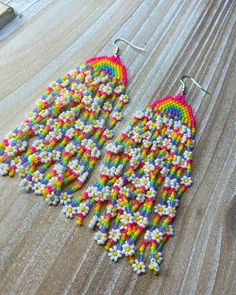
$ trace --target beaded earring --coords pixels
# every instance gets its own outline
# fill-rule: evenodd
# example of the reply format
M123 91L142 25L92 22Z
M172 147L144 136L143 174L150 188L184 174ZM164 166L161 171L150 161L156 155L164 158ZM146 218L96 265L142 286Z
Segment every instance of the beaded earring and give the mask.
M115 51L112 56L97 56L89 59L54 82L50 83L44 94L38 101L33 111L26 115L26 119L4 138L0 144L0 174L14 176L17 172L22 178L19 186L26 191L33 190L36 194L43 195L49 205L56 205L60 203L65 206L72 201L72 194L82 187L87 178L92 171L99 157L105 142L113 136L113 129L122 118L122 108L128 102L128 98L125 94L127 82L126 68L122 63L118 54L120 48L115 44L119 41L123 41L135 49L145 51L122 38L114 40Z
M89 188L69 205L64 208L65 215L71 218L76 215L77 222L80 226L84 218L93 206L94 212L88 227L96 229L94 238L98 244L103 244L111 260L116 262L121 256L126 256L137 274L146 273L146 267L144 253L149 250L149 263L148 267L154 274L158 274L160 265L162 261L162 250L164 245L173 234L173 221L181 196L191 184L192 151L194 146L195 132L195 119L191 108L185 100L186 86L184 79L189 78L199 87L208 94L194 79L188 76L183 76L180 80L182 84L182 92L174 97L169 96L155 101L144 110L135 115L124 132L120 135L114 143L107 146L107 151L98 182Z

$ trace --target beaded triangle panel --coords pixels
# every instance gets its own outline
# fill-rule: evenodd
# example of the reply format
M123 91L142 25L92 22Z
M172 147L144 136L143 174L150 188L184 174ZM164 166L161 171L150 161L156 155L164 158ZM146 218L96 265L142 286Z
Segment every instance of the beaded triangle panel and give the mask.
M67 217L71 218L76 215L77 224L81 225L86 215L91 211L93 215L89 224L89 228L94 228L96 232L94 238L98 244L104 245L111 260L116 262L121 256L126 256L134 271L138 274L144 273L148 267L154 274L158 274L163 257L162 251L164 245L173 234L173 221L181 196L191 184L192 153L195 135L195 120L190 107L185 101L184 96L178 95L174 97L168 97L155 101L143 111L134 116L126 129L113 144L108 144L107 151L98 182L88 188L63 210Z
M20 183L21 189L34 192L45 197L46 201L49 205L56 205L60 203L64 205L71 203L73 193L81 188L94 167L101 154L104 143L113 136L113 130L118 121L122 119L122 107L128 102L128 98L125 94L127 81L126 69L117 55L94 57L84 62L77 68L67 73L55 82L50 83L42 97L37 102L34 110L26 115L26 119L4 138L0 144L0 174L13 176L17 173L22 179Z

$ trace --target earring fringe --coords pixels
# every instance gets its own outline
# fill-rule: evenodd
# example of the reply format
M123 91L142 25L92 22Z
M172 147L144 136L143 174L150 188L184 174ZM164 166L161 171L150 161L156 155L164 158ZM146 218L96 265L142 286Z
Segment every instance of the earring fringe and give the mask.
M4 138L0 144L0 174L14 176L17 172L22 178L20 185L21 189L28 191L32 190L39 195L43 195L49 205L67 205L73 200L73 193L82 187L101 155L101 151L105 142L113 136L113 129L122 118L122 108L128 102L128 98L125 94L127 81L126 69L117 55L109 56L93 57L48 86L44 94L38 101L32 112L28 113L25 120Z
M114 143L107 146L107 152L98 182L81 194L69 205L65 206L63 210L67 217L76 216L77 222L80 226L83 220L92 208L94 208L93 216L88 226L96 231L94 238L98 244L104 245L111 260L116 262L121 256L126 256L134 271L138 274L146 272L145 253L149 247L149 261L148 268L155 274L159 274L159 267L163 259L162 250L164 245L173 234L173 221L181 196L191 184L192 151L194 146L195 128L195 120L190 107L182 94L175 97L167 97L156 101L134 117L127 128Z

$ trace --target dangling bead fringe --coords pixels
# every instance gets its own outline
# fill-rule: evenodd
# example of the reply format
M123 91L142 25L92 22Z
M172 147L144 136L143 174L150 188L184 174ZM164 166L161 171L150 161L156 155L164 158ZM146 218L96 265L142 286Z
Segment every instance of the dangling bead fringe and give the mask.
M116 261L123 256L127 257L134 271L138 274L146 272L145 252L150 244L148 267L154 274L158 274L160 265L162 261L162 250L164 245L173 234L173 221L181 196L192 182L191 177L192 155L195 133L195 120L190 107L185 101L184 96L178 95L174 97L167 97L156 101L142 112L138 113L131 121L128 127L113 144L108 145L105 161L98 182L76 198L70 205L65 206L63 210L67 217L72 218L75 214L79 225L93 206L94 210L89 226L97 231L94 237L98 244L103 244L111 260Z
M119 56L101 56L91 58L56 81L50 84L32 112L28 113L25 120L4 138L0 144L0 174L14 176L17 172L22 178L19 186L26 191L32 190L37 194L44 196L48 204L55 205L59 203L66 205L72 201L72 194L82 187L88 176L92 171L101 153L102 148L107 139L112 138L114 128L118 121L122 119L122 107L129 101L125 94L127 79L125 66L121 62ZM34 141L29 143L30 139Z

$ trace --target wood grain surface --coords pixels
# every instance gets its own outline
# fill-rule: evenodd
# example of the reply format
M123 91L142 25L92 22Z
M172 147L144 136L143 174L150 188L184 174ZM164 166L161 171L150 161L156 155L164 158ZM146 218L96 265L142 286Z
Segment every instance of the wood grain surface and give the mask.
M141 54L121 43L121 58L128 68L129 83L127 92L131 100L125 111L125 117L116 130L116 136L136 110L141 110L155 98L176 93L180 85L178 79L184 73L194 77L211 92L212 96L206 95L190 83L188 97L197 119L197 140L194 152L193 185L182 198L175 222L175 236L166 244L160 275L155 277L150 273L137 277L125 258L116 264L111 262L104 250L93 241L93 233L85 226L79 227L72 221L65 218L59 207L48 207L42 198L20 192L17 178L0 178L0 294L51 294L85 294L89 295L110 294L124 295L161 294L221 294L234 295L236 288L236 189L235 157L236 151L235 133L236 109L236 26L235 0L161 0L157 1L125 0L74 0L32 1L7 1L23 15L0 32L0 137L15 127L23 118L26 111L30 111L48 83L91 56L103 54L112 54L114 38L123 37L146 49L147 53ZM88 183L92 184L97 176L97 169Z

